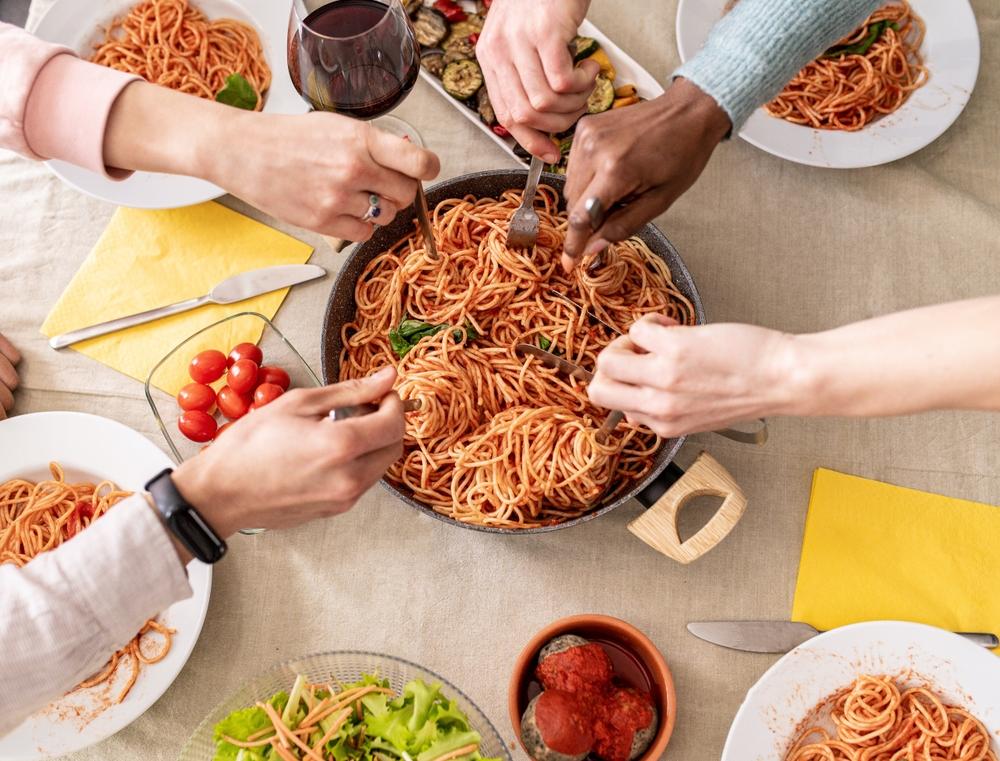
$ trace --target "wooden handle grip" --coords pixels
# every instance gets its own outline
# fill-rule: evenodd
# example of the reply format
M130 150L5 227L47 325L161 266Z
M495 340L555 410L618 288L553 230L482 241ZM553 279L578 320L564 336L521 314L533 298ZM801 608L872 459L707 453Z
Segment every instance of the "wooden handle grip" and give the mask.
M727 470L707 452L702 452L686 472L646 513L630 523L628 529L648 545L665 555L683 564L687 564L705 554L725 538L740 520L747 505L745 494ZM676 520L681 508L692 499L704 495L722 496L723 503L713 517L693 536L681 543Z

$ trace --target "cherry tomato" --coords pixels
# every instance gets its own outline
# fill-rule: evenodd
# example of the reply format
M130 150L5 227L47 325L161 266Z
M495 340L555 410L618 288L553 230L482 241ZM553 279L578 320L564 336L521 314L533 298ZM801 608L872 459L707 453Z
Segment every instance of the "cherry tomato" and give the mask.
M184 386L178 394L177 399L179 407L183 410L199 410L208 413L210 413L216 402L216 395L214 390L208 385L201 383L191 383Z
M467 13L453 0L437 0L432 6L441 13L451 23L458 23L467 20Z
M284 389L277 385L272 383L263 383L258 386L254 392L253 408L259 408L275 400L284 393Z
M290 379L289 375L284 369L274 366L260 366L257 378L258 387L267 383L277 385L283 390L288 390L290 383Z
M497 124L492 127L492 131L499 136L503 138L510 137L510 133L504 126Z
M190 410L182 413L178 420L178 427L182 434L192 441L201 443L211 441L217 431L217 424L214 418L203 411L197 410Z
M217 440L222 434L225 431L232 426L235 421L231 421L226 423L221 426L219 426L215 434L214 439Z
M252 398L248 395L242 395L237 393L230 386L223 386L219 391L217 397L219 409L225 417L232 421L238 419L246 414L250 409Z
M257 379L259 368L255 361L248 359L238 359L229 369L227 375L227 383L232 390L239 394L248 394L252 392L257 383Z
M255 344L244 342L235 346L230 353L227 362L227 367L232 367L234 363L241 359L249 359L259 365L262 363L263 357L262 350Z
M219 350L207 350L199 353L191 361L189 367L189 373L192 379L198 383L209 384L221 378L227 367L227 357Z

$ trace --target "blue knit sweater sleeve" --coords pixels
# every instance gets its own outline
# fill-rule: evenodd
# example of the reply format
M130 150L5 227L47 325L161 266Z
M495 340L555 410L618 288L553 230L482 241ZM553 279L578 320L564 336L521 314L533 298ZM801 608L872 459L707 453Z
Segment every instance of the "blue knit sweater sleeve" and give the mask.
M716 24L702 49L674 72L673 77L681 76L691 81L714 98L730 117L735 134L756 109L776 96L803 66L837 41L851 32L886 0L740 0L736 7Z

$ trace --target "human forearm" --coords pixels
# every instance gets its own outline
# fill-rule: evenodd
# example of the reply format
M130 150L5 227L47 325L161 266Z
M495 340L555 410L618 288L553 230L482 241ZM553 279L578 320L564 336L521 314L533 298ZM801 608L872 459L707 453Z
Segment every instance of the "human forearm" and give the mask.
M916 309L867 320L820 333L793 338L791 356L799 384L786 413L801 415L883 416L950 408L1000 410L1000 295Z
M802 67L838 40L848 34L882 4L884 0L740 0L732 11L716 24L703 48L673 74L689 79L714 98L730 116L736 132L756 108L771 100Z

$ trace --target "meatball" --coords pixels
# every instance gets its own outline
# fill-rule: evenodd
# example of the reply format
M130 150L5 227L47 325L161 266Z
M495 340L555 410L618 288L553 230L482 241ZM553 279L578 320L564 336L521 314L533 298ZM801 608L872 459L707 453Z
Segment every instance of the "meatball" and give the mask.
M594 752L606 761L634 761L648 749L654 738L658 727L658 715L649 695L642 691L632 688L615 688L597 705L594 729L595 741Z
M536 696L528 705L521 720L521 739L529 755L536 761L583 761L590 752L595 741L590 728L591 721L585 708L574 695L558 690L547 690Z
M575 693L595 694L604 692L611 684L614 674L613 666L609 657L601 646L574 635L568 635L557 638L544 647L540 653L536 675L546 690L552 689Z

